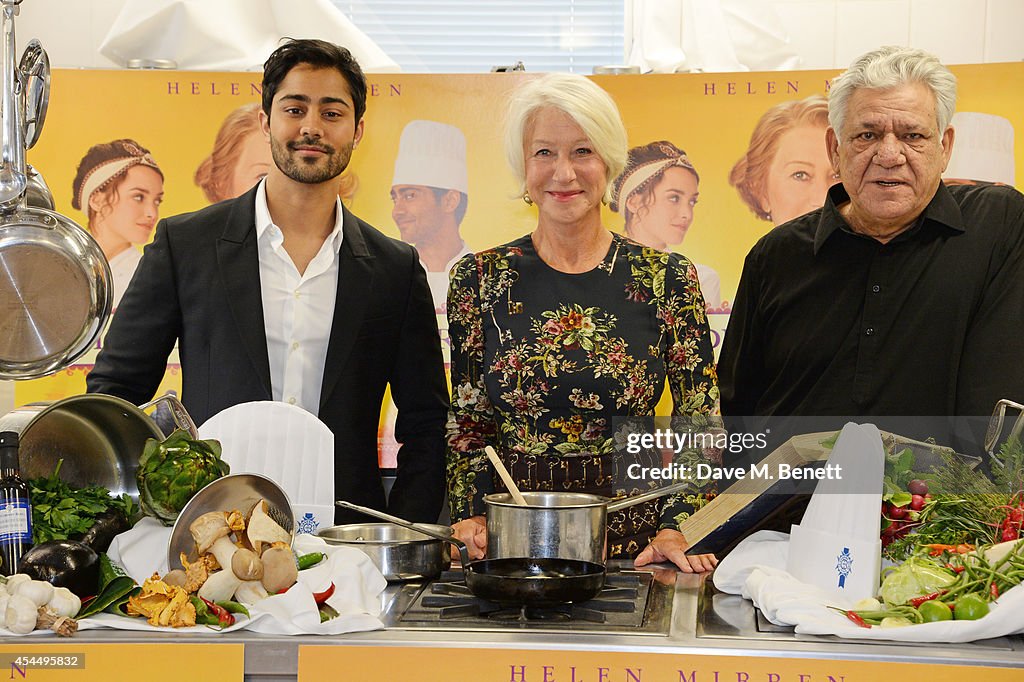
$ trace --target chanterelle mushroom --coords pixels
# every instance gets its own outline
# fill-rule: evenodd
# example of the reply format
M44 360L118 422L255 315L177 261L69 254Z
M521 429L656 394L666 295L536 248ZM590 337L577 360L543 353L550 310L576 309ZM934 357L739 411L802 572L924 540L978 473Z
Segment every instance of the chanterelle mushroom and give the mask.
M275 542L291 543L291 535L286 531L269 516L266 511L267 500L260 500L254 507L250 516L246 533L250 544L258 555L262 555L265 543L268 546Z

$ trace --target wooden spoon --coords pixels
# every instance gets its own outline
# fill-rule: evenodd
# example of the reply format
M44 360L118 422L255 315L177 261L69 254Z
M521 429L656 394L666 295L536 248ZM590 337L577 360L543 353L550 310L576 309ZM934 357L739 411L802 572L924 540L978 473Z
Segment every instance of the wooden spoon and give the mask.
M485 453L507 488L514 502L520 506L527 506L527 502L516 485L511 475L503 464L492 446L488 445L485 448Z

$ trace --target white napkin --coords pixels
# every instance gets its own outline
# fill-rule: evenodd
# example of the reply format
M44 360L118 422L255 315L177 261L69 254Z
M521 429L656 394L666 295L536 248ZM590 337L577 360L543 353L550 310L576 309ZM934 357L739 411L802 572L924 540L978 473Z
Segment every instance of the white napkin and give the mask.
M241 629L270 634L294 635L303 634L338 634L379 629L385 627L379 618L381 607L380 596L387 584L382 574L365 554L354 548L329 545L317 536L298 535L292 546L297 556L317 551L325 553L328 558L316 566L299 572L298 582L283 594L272 596L249 606L250 618L236 615L237 622L229 628L217 630L204 626L177 628L151 626L143 618L132 618L103 613L80 620L80 630L103 627L123 630L162 631L186 634L213 635ZM160 526L154 519L143 519L135 528L116 537L107 555L123 565L127 572L140 584L154 572L166 572L166 548L171 529ZM321 624L313 594L327 589L333 581L335 592L325 601L340 614L336 617ZM158 560L146 554L159 554ZM11 634L0 628L0 634ZM153 568L158 562L163 568ZM47 634L44 630L32 634ZM127 565L119 560L127 558Z
M249 611L254 618L246 629L269 634L338 634L384 628L378 617L381 609L379 597L387 585L386 580L367 555L354 548L328 545L322 539L308 535L299 535L292 547L298 555L319 551L328 555L328 559L320 565L300 572L298 582L284 594L271 596L251 606ZM338 611L339 616L321 624L313 593L325 591L333 581L336 590L325 602Z
M720 562L713 575L714 584L719 590L749 599L775 624L794 626L798 634L833 635L854 639L918 642L938 642L959 643L1024 633L1024 585L1018 586L1001 595L984 618L973 621L949 621L919 624L900 628L862 628L849 621L844 615L826 608L830 605L848 609L850 604L824 591L801 582L785 571L789 537L785 534L772 531L760 531L747 538Z
M130 529L116 536L106 552L111 560L122 566L129 575L140 585L155 573L164 576L169 570L167 559L167 550L173 528L164 526L153 517L144 517Z
M258 401L235 405L213 416L198 428L201 439L218 439L223 447L222 457L231 467L231 473L254 473L263 475L278 483L290 499L297 524L296 533L316 533L318 528L334 525L334 435L323 422L306 410L286 403L270 401Z

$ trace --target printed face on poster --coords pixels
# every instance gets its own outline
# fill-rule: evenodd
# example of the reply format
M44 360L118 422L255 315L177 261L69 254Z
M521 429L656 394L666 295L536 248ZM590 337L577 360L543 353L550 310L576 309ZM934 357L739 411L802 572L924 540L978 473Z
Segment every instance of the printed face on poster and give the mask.
M631 148L628 168L613 186L613 202L602 210L605 226L651 246L681 252L696 264L707 304L717 354L746 254L754 243L776 225L819 206L836 178L825 151L828 83L837 70L732 74L691 74L594 77L619 105ZM27 157L52 189L57 209L91 231L111 263L116 299L123 293L159 218L190 211L242 193L259 180L274 161L258 122L261 73L55 70L45 130ZM340 196L352 211L387 234L416 245L428 274L444 345L447 340L444 304L448 270L461 255L507 242L533 231L536 211L522 201L502 147L504 104L508 92L530 73L468 75L371 75L364 135L345 174ZM1013 147L1013 132L1024 129L1024 94L1001 85L1022 80L1024 65L1010 63L954 67L960 87L956 144L948 175L959 180L996 179L1012 184L1024 169ZM54 376L16 384L15 405L83 393L96 350ZM385 405L382 432L382 466L394 466L395 443L388 433L394 410ZM173 353L161 389L181 390L177 357ZM1010 146L1002 151L983 148L996 128ZM990 170L1000 177L977 177Z

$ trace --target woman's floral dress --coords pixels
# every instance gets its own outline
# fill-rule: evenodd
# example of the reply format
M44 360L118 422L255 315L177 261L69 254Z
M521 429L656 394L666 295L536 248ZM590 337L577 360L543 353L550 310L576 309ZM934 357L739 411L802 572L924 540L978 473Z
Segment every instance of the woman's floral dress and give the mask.
M482 496L504 489L483 452L484 445L493 445L521 489L587 492L609 495L628 494L665 484L639 484L625 477L624 449L615 437L625 417L652 417L667 378L676 415L719 415L719 399L710 333L694 266L684 256L655 251L615 234L605 260L589 273L569 274L552 269L538 257L529 234L512 243L462 258L451 271L448 306L451 359L452 409L448 425L447 477L453 522L486 512ZM609 516L609 555L635 555L659 527L675 527L692 509L698 495L680 495L630 508ZM647 462L661 467L661 453L647 453Z

